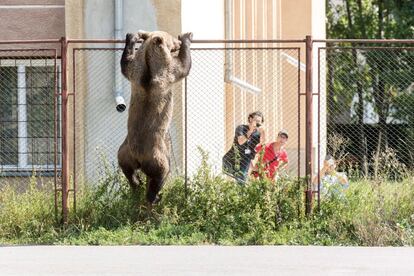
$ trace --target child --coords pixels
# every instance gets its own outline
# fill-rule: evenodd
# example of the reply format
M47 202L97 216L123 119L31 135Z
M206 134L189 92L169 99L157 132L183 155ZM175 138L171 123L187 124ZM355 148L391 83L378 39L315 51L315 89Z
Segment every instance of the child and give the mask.
M320 184L320 193L325 195L331 192L338 193L342 193L349 185L348 179L344 172L336 172L336 165L335 161L332 156L327 155L324 161L324 164L319 173L314 177L312 182L313 184L313 189L317 191L318 189L318 179Z
M276 141L265 145L260 144L256 146L256 156L252 164L252 169L251 174L254 176L252 177L261 179L265 177L270 180L276 180L278 171L288 163L288 157L285 148L288 138L288 134L286 130L281 130L278 134Z

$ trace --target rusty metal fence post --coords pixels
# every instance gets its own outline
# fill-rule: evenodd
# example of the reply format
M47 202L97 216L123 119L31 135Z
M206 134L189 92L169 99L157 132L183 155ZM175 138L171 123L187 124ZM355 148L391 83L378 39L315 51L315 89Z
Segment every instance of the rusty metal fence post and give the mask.
M67 91L67 41L66 37L61 37L61 67L62 95L62 168L61 166L62 172L62 223L67 225L68 219L68 193L69 181L68 146L68 135L67 133L68 129L67 120L68 122L67 109L68 94Z
M305 155L306 163L306 184L307 186L305 199L306 201L306 207L305 209L306 215L310 215L312 211L312 196L313 198L312 189L312 149L313 145L312 141L313 137L312 112L313 105L312 100L313 94L312 81L313 69L312 65L313 51L313 45L312 36L306 36L306 151Z

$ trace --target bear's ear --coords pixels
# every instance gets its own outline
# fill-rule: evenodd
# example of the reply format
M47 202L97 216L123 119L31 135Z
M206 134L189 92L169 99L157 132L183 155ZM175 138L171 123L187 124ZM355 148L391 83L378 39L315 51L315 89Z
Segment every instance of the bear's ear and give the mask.
M152 38L155 39L153 41L155 45L159 45L163 43L163 39L160 37L156 37Z
M151 33L146 31L140 30L139 29L138 34L139 38L145 41L149 36L150 34Z

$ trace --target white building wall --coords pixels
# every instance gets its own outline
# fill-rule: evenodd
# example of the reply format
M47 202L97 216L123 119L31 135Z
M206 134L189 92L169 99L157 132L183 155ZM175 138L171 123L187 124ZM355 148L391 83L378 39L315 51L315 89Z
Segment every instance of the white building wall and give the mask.
M120 68L114 68L114 53L110 51L93 52L86 52L87 60L84 79L86 83L85 100L84 106L85 110L85 173L88 179L92 179L100 174L102 160L101 156L105 156L106 160L115 165L117 164L117 152L127 133L127 122L130 94L130 83L122 77L122 85L127 108L122 114L115 110L114 89L114 69L120 72ZM84 14L85 38L94 39L105 39L114 38L114 1L86 0L84 8ZM157 25L156 10L151 0L124 0L123 7L124 20L122 33L136 32L140 29L150 31L158 29ZM110 44L95 45L92 47L114 47ZM124 45L116 45L122 48Z
M197 146L201 147L210 153L210 163L214 165L213 169L217 172L221 172L221 159L225 151L225 121L224 106L225 102L224 71L224 51L215 51L213 57L208 59L209 66L203 63L202 59L195 59L188 80L188 149L188 169L190 176L196 171L201 161ZM109 53L98 62L106 64L109 68L98 73L96 60L88 62L87 69L88 79L85 104L85 154L87 165L86 170L91 177L99 173L95 169L99 161L98 153L107 156L110 162L116 163L116 153L126 134L127 111L119 114L115 109L113 88L114 84L113 59ZM224 0L181 0L182 32L193 31L194 39L224 39L224 9L225 5ZM113 37L114 29L114 1L85 0L84 13L85 38L100 38L104 39ZM142 29L150 31L158 29L156 8L152 0L124 0L124 26L123 33L136 31ZM312 35L316 38L325 38L325 4L323 0L313 0L312 5ZM321 91L321 143L322 147L321 156L325 155L326 134L325 91ZM317 123L318 117L317 100L315 97L314 106L314 145L317 145ZM317 91L318 76L317 67L317 53L315 53L314 66L314 91ZM129 104L129 83L124 80L123 84L127 107ZM193 52L195 58L200 57L201 53ZM207 46L193 43L193 47ZM314 158L318 157L315 150Z
M209 153L209 159L215 173L221 172L221 159L225 152L225 130L224 107L225 103L224 72L224 51L201 51L203 52L193 51L193 62L187 84L188 124L187 128L188 134L188 164L188 172L189 176L193 175L197 170L201 161L201 156L196 148L199 146ZM212 0L208 1L200 0L182 0L182 32L193 32L195 39L224 39L224 0ZM193 44L193 47L217 46L221 47L224 45L207 45Z

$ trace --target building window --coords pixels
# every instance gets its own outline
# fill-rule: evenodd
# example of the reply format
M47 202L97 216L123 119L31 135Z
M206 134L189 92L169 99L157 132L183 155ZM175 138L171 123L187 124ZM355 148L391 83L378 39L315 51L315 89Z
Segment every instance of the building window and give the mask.
M59 68L55 59L40 59L22 60L0 59L0 175L29 175L33 173L53 173L55 169L55 141L57 148L57 167L60 167L60 99L55 99L55 85L59 91ZM58 121L55 127L55 120Z

